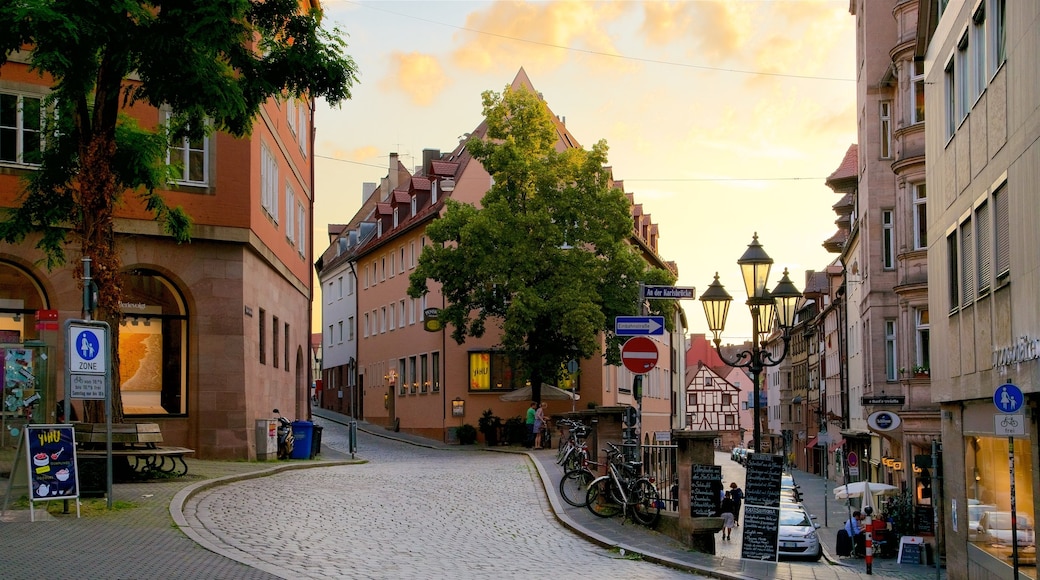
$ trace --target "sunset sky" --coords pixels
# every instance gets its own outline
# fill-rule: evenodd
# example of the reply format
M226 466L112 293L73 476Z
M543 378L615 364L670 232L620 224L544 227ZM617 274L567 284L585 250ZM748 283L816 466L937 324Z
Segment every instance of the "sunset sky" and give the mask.
M737 261L756 232L774 263L769 286L774 287L787 266L798 289L804 289L804 270L821 270L837 256L825 252L821 243L836 231L832 206L840 199L824 183L856 139L854 19L847 0L741 0L672 2L508 1L374 1L322 0L327 25L346 33L347 53L356 60L361 74L352 99L333 109L319 102L317 115L315 245L318 254L328 246L327 223L346 223L360 206L362 182L377 182L387 173L388 153L398 152L406 166L420 165L423 148L450 150L481 121L481 91L502 91L522 66L547 103L586 148L605 138L614 175L660 226L660 256L679 265L679 286L694 286L699 297L716 273L734 299L724 337L727 342L745 340L752 331ZM701 304L696 301L683 301L691 333L708 332Z

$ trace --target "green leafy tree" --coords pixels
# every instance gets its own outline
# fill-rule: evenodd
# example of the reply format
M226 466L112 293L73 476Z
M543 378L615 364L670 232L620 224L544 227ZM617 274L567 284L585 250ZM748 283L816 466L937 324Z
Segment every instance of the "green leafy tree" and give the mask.
M0 241L21 243L31 236L50 270L65 264L65 247L70 237L93 263L92 276L98 287L97 317L116 325L120 315L120 268L112 214L128 192L138 197L170 237L181 243L191 239L191 219L181 208L168 206L157 190L166 186L175 171L163 163L171 139L197 138L210 131L223 131L238 137L248 135L261 106L272 97L321 97L334 104L350 98L350 89L357 80L355 62L343 52L345 45L338 32L322 29L319 10L302 10L300 0L7 0L0 5L0 67L18 51L33 70L53 83L46 103L48 120L38 158L39 168L28 175L20 205L0 213ZM171 107L171 123L156 130L142 128L123 112L137 103ZM98 420L101 407L87 408L87 420ZM115 420L121 420L121 401L115 389ZM118 377L118 359L113 364Z
M439 283L447 305L439 316L452 327L452 338L461 345L467 337L482 337L490 323L501 329L501 346L514 366L531 380L534 401L539 401L542 381L555 382L568 361L604 354L612 364L619 364L618 339L612 333L614 316L638 313L640 283L671 284L675 278L666 270L651 268L629 241L633 232L629 203L622 191L610 186L606 142L600 141L589 150L574 148L556 151L557 135L548 107L531 91L507 89L501 94L490 91L483 93L483 110L488 129L486 140L472 139L466 148L495 179L479 208L448 199L444 215L432 222L426 231L432 243L423 250L416 270L410 277L409 294L415 298L428 292L428 280ZM674 301L654 301L653 308L670 316L676 306ZM600 353L603 333L607 335L607 353Z

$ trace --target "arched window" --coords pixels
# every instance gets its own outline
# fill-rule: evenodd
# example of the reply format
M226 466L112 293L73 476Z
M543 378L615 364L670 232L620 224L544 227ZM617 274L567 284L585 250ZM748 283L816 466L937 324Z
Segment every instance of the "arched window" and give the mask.
M188 318L184 299L172 282L157 272L146 269L132 269L123 274L123 299L121 303L123 318L119 330L120 383L124 415L187 415Z

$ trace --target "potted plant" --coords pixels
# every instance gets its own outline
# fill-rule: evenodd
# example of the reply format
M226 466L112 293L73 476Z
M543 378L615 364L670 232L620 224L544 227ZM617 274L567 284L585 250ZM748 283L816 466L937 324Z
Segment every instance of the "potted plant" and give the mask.
M915 377L926 377L930 375L930 371L929 367L925 366L913 366L913 372Z
M499 436L499 432L502 426L501 418L493 414L493 410L489 408L484 412L478 421L479 431L483 434L485 441L488 446L494 446L498 445Z
M508 418L504 423L504 436L506 444L511 445L523 445L526 439L527 430L524 418L519 416Z
M470 445L476 442L477 436L477 430L471 424L462 424L457 430L457 436L460 444L465 445Z

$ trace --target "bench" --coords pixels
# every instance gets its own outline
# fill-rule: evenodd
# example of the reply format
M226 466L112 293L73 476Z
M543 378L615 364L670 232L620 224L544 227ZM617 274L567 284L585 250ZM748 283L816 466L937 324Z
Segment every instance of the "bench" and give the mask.
M193 449L161 445L163 439L159 425L155 423L125 423L112 425L112 457L123 457L133 461L132 469L138 473L157 472L179 476L186 475L189 469L183 457L195 453ZM106 457L106 425L97 423L76 423L75 428L78 457L94 459Z

